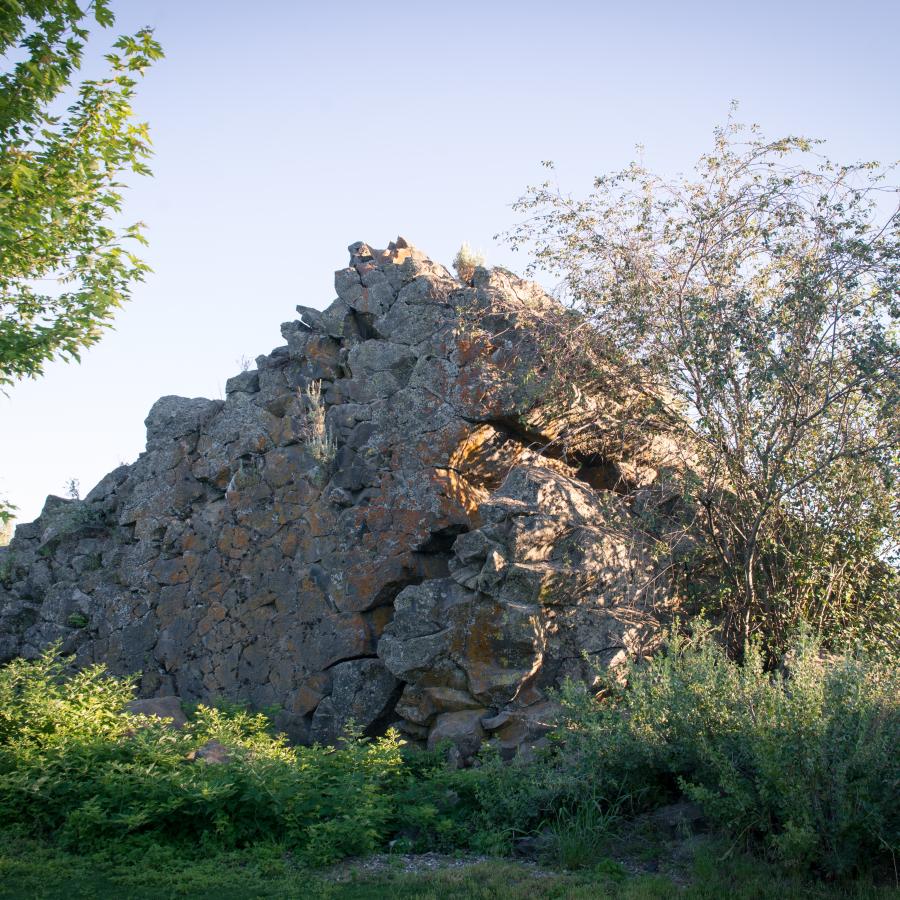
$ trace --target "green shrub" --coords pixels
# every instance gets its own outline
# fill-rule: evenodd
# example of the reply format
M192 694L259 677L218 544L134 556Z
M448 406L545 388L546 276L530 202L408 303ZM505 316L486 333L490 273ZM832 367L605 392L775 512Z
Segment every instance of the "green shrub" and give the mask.
M62 662L51 652L34 661L16 660L0 671L0 826L27 825L36 834L58 840L64 847L93 850L110 841L148 837L160 841L230 848L276 837L294 849L302 860L312 864L326 864L347 855L369 853L385 842L392 815L392 790L402 762L396 734L372 743L353 738L340 748L292 748L270 733L270 722L263 716L198 707L192 722L181 731L166 727L159 719L128 715L124 708L133 695L131 682L110 677L100 666L67 675ZM227 746L232 760L226 765L190 761L188 755L213 739Z
M749 647L742 667L730 660L709 634L693 639L673 638L666 652L645 665L630 667L625 688L609 680L607 697L599 704L583 690L570 685L564 695L569 718L564 732L567 749L561 780L583 781L601 791L615 788L655 803L679 790L702 806L709 820L743 838L758 841L786 863L842 876L900 848L900 810L896 801L900 779L900 677L896 668L851 654L824 659L815 640L800 638L777 674L765 672L759 650Z
M445 748L430 752L406 750L403 778L396 796L397 816L394 827L401 839L416 851L431 850L451 851L463 848L491 855L511 853L516 839L539 831L553 821L568 795L561 780L562 770L556 761L557 751L542 754L529 761L518 758L509 763L503 761L491 746L482 748L476 767L458 770L447 765Z
M853 655L823 658L815 641L801 639L777 674L764 671L759 651L750 647L742 667L730 660L708 634L691 639L671 637L667 650L646 664L630 666L623 684L609 676L600 702L582 686L568 685L562 695L566 717L547 750L530 761L504 762L488 748L472 769L450 769L443 753L404 749L395 732L371 743L353 735L340 747L289 747L267 718L234 704L222 710L199 705L181 731L125 711L133 692L130 680L113 678L98 666L71 673L52 651L33 661L17 660L0 670L0 828L19 828L82 853L111 846L235 849L276 842L305 864L320 865L382 849L511 852L518 837L537 834L556 861L568 866L594 865L620 819L684 795L700 804L712 824L796 867L842 877L881 857L888 860L900 845L900 814L896 802L900 777L900 673L893 667ZM192 753L214 739L229 748L228 764L191 761Z

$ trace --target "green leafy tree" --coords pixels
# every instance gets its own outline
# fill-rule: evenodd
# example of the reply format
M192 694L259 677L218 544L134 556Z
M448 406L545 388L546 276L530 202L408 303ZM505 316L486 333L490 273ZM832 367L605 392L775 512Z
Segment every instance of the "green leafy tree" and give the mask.
M755 633L780 646L803 619L826 631L898 642L898 445L900 441L900 224L896 190L886 183L887 172L872 162L841 166L817 154L816 142L794 137L772 141L731 122L716 131L714 149L700 159L694 176L665 180L635 162L621 172L598 177L585 199L566 196L549 183L529 189L516 206L528 217L507 236L513 246L533 253L533 269L543 268L560 278L564 298L580 315L561 315L562 333L548 360L562 380L572 367L593 368L601 379L647 397L656 425L671 432L686 451L684 493L717 581L713 604L737 650Z
M95 0L83 7L70 0L7 0L0 11L0 47L6 59L19 58L0 78L0 386L21 377L40 375L46 362L57 357L78 359L81 350L96 342L117 308L128 298L131 285L145 275L148 266L123 247L124 238L144 243L140 224L116 231L110 221L121 209L120 177L127 171L146 175L150 144L146 124L134 122L131 104L137 79L162 52L148 28L118 39L106 59L111 69L104 79L82 81L67 112L56 114L82 61L90 18L105 29L115 22L107 0Z
M146 175L150 144L146 124L134 121L131 104L138 78L162 53L149 28L119 38L106 58L110 68L104 79L71 83L81 64L91 19L104 29L115 24L108 0L80 4L71 0L5 0L0 6L0 49L7 64L0 78L0 388L22 377L41 375L44 365L54 358L79 359L80 351L98 341L117 308L127 299L132 285L146 274L148 266L123 246L127 241L145 243L140 223L116 230L112 220L121 210L121 176L127 172ZM0 520L8 518L10 508L0 505Z

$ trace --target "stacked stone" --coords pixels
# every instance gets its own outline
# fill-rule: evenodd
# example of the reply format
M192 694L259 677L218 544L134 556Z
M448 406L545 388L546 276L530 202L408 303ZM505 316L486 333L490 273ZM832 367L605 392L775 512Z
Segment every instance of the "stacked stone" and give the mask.
M653 559L619 483L598 481L596 459L589 468L551 454L541 444L541 378L534 372L534 334L517 324L514 304L553 304L538 289L501 270L479 269L466 285L400 238L383 251L353 243L350 265L335 274L336 299L325 311L299 306L300 319L281 326L286 343L228 382L225 401L163 397L148 413L146 450L135 463L112 471L82 502L50 497L38 521L18 527L10 547L0 551L0 659L34 655L55 639L82 665L101 661L118 674L140 673L140 694L209 702L221 697L279 709L278 723L295 741L335 741L351 719L369 735L397 723L410 737L434 744L447 737L466 760L483 740L495 740L509 753L537 739L553 717L547 691L568 676L591 680L591 665L608 666L646 644L669 600L662 563ZM325 456L311 447L309 393L320 386L333 453ZM606 460L600 465L626 471L629 459ZM486 317L500 295L505 314Z

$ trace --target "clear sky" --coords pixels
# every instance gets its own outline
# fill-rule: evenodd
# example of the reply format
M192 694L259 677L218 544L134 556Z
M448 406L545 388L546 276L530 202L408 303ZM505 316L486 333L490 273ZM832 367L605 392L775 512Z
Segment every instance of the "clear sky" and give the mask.
M145 414L161 394L219 397L242 357L252 358L280 344L279 323L293 318L296 303L322 308L333 299L333 271L347 264L346 245L360 239L379 247L400 234L448 265L463 239L485 251L489 263L521 269L525 262L492 239L516 220L509 204L529 185L545 177L539 161L553 158L562 189L586 192L593 175L624 166L640 142L646 163L666 175L689 169L737 98L742 121L758 122L769 137L795 133L828 139L828 153L844 161L900 157L897 51L900 5L895 0L711 2L494 0L414 3L194 0L114 0L117 34L151 24L166 53L139 88L138 113L152 125L154 178L136 180L126 196L127 218L147 222L151 246L145 257L155 269L99 345L85 353L82 365L52 365L40 380L22 382L0 399L0 491L20 507L20 522L35 518L47 493L63 493L68 478L79 478L83 494L119 462L133 460L143 447ZM95 33L98 53L115 36Z

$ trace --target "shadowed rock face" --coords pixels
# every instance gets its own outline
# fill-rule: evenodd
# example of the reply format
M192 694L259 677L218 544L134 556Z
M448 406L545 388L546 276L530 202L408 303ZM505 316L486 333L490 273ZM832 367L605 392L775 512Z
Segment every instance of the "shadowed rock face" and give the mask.
M38 521L18 527L9 549L0 552L0 659L33 655L55 639L81 663L104 662L116 673L140 673L140 694L208 701L220 697L280 708L279 723L296 740L333 741L350 719L371 734L397 722L413 738L450 739L464 756L483 739L495 739L510 752L537 737L553 716L546 691L567 676L591 680L591 665L611 666L650 640L668 603L663 563L654 559L633 514L635 501L668 462L655 435L638 446L623 447L598 431L588 452L569 460L549 443L561 426L596 416L597 398L582 398L565 409L546 400L532 332L519 326L515 310L554 305L536 287L502 271L479 269L467 286L400 239L382 252L354 243L349 267L336 273L337 298L324 312L298 307L302 319L281 326L286 343L228 382L225 401L164 397L149 411L146 450L134 464L114 470L80 502L50 497ZM319 381L335 454L322 456L310 441L308 388ZM505 310L474 331L464 323L498 306Z

